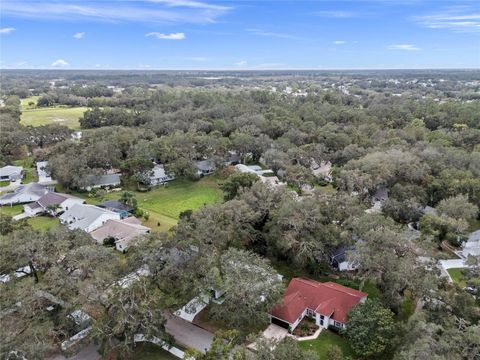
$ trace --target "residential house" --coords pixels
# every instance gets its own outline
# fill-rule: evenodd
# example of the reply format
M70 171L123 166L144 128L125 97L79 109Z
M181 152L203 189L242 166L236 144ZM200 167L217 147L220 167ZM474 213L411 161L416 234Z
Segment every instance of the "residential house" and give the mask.
M469 234L467 240L464 244L462 250L454 252L458 257L454 259L440 260L439 263L442 274L451 280L448 270L454 268L466 268L470 266L467 263L467 259L471 256L475 257L480 258L480 229Z
M330 265L339 271L353 271L358 269L358 262L350 259L349 254L355 252L355 247L351 246L350 247L344 246L340 246L333 249L330 253Z
M213 161L211 160L202 160L198 161L195 161L195 166L197 170L197 175L199 176L203 176L212 174L215 171L216 167Z
M90 190L93 188L97 188L114 187L118 186L122 183L120 178L121 174L105 174L103 175L93 175L88 178L87 185L81 189Z
M0 169L0 181L8 181L12 182L17 181L22 179L23 177L24 172L23 167L19 166L14 166L8 165L1 168Z
M36 163L36 166L38 178L38 182L41 183L53 181L50 175L46 170L46 168L48 165L48 161L40 161Z
M44 213L49 213L53 215L56 215L67 210L72 207L76 204L82 204L85 202L83 199L67 194L52 192L47 192L46 194L40 197L37 201L24 205L24 212L29 216L33 216ZM57 209L53 209L54 206L57 206Z
M282 303L274 307L270 315L271 323L275 324L293 331L305 316L313 318L318 326L324 328L331 326L340 329L346 328L348 312L356 305L367 300L367 294L332 282L327 282L323 283L312 280L300 278L293 278L286 289Z
M150 228L143 226L140 221L135 216L121 220L108 220L101 226L89 234L99 243L103 244L106 239L113 238L115 242L115 246L118 251L125 252L133 240L138 237L150 233Z
M118 201L111 200L109 201L105 201L99 205L98 206L105 209L115 212L120 214L121 219L131 216L131 212L135 209L123 203Z
M372 206L372 207L364 211L367 213L377 213L381 212L381 208L383 204L388 198L388 188L382 185L378 185L373 195L371 195L370 199Z
M155 164L154 168L152 169L150 175L149 173L150 185L155 186L165 184L166 182L174 180L175 178L172 174L168 174L165 172L164 165L162 164Z
M272 187L281 186L285 185L285 183L281 182L273 173L271 169L263 170L259 165L250 165L239 164L235 165L236 172L237 171L244 173L251 173L257 175L262 182Z
M5 194L0 197L0 205L9 205L25 203L36 201L45 194L51 190L47 187L37 183L30 183L25 185L21 185L14 190L14 192Z
M332 182L333 181L332 174L332 163L329 161L321 161L319 165L315 160L312 159L310 168L314 176L321 178L328 182Z
M93 205L75 204L68 210L63 213L59 218L61 223L66 225L70 229L80 229L86 232L91 232L97 229L103 225L110 219L120 220L120 214Z
M233 151L229 151L227 156L226 165L236 165L240 163L240 156L237 152Z

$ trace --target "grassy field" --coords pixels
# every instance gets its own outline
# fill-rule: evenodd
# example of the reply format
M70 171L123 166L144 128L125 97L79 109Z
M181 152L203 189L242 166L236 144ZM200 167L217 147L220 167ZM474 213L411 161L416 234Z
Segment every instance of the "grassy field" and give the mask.
M27 218L25 221L35 229L45 231L57 226L61 226L58 219L46 216L36 216L38 217ZM14 216L23 213L23 205L18 205L10 206L0 206L0 214L5 215Z
M40 97L41 96L32 96L22 99L21 100L21 107L22 111L35 108L37 104L37 102ZM30 105L30 103L33 103L33 105Z
M465 281L463 273L464 269L460 268L452 268L447 270L450 276L454 282L462 288L466 286L466 281Z
M198 209L207 204L222 202L223 194L219 188L218 181L214 176L209 177L205 177L197 181L177 180L170 182L167 187L159 186L147 192L134 192L139 208L148 212L150 216L148 220L142 219L143 224L149 227L156 231L167 231L177 224L181 212L189 209L194 210ZM104 199L88 198L86 193L74 193L75 196L85 198L87 203L96 205L106 200L117 200L121 197L122 192L116 193L112 192L107 194Z
M328 359L327 355L329 350L332 345L335 345L341 348L344 357L354 358L353 351L345 338L328 330L323 330L317 339L313 340L306 341L302 341L298 342L299 346L303 349L307 350L311 350L317 353L319 359Z
M47 108L43 108L23 109L21 117L21 124L27 126L38 126L50 124L56 124L63 125L75 130L80 129L79 119L88 108L86 107L49 107Z
M6 205L0 207L0 214L6 215L13 216L17 215L23 212L23 205L14 205L12 206Z

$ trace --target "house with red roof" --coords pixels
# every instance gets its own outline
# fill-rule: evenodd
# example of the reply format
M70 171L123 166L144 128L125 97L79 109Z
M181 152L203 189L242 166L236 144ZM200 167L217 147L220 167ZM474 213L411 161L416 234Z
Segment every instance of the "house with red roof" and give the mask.
M363 302L367 299L367 294L357 290L331 282L327 282L323 283L312 280L300 278L293 278L290 282L287 288L282 302L273 308L270 314L271 323L275 324L293 331L305 316L313 318L319 327L327 328L331 326L341 329L346 327L348 312L356 305Z

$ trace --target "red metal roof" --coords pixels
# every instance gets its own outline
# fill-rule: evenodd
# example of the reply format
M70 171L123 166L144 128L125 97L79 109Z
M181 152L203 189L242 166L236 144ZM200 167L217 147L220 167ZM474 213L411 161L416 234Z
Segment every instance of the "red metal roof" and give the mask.
M367 294L354 289L331 282L321 283L313 280L298 278L293 278L290 282L286 290L284 297L283 302L272 310L271 315L292 324L298 319L306 308L313 310L318 313L326 316L330 316L334 320L344 323L347 321L347 315L351 308L360 303L361 299L367 297Z

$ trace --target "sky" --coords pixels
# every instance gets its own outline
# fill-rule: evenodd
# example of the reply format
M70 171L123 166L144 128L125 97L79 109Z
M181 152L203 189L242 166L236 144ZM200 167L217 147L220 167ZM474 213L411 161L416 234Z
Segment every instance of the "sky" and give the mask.
M0 0L0 68L67 69L173 69L177 70L200 69L236 70L287 69L363 69L480 68L480 1L417 0L331 1L241 0L235 1L189 0Z

